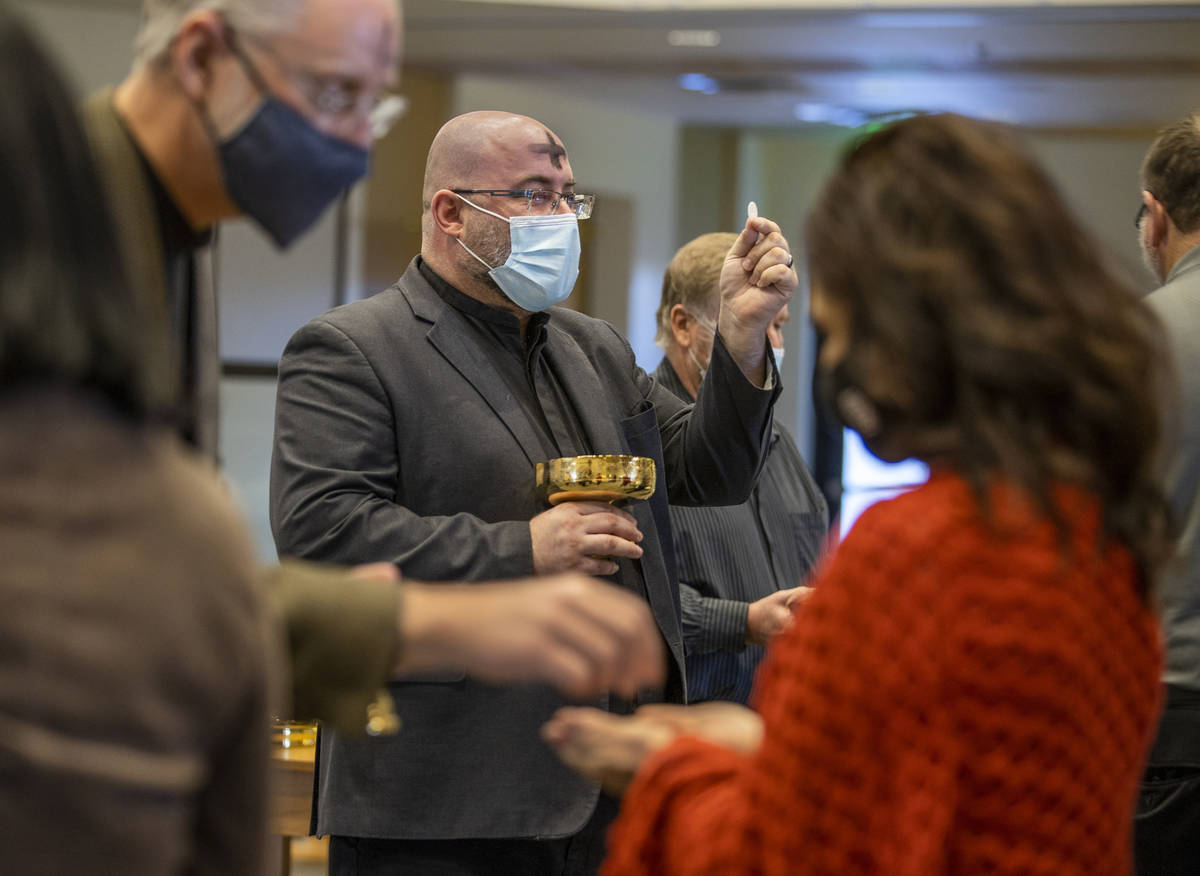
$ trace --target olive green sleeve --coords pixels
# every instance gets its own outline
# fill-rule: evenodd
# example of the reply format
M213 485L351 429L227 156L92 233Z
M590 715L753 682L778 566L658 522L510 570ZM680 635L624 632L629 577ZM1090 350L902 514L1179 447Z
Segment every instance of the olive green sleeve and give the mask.
M399 585L385 581L353 577L343 568L287 560L280 566L265 570L266 585L285 628L292 683L292 716L298 719L315 718L340 733L363 734L366 723L367 707L390 677L398 653Z

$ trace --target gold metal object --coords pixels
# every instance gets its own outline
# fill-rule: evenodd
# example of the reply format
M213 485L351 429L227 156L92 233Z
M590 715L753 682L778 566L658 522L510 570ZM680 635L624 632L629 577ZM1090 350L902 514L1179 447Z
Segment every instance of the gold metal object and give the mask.
M402 721L396 713L393 699L386 689L380 689L377 693L375 700L368 705L367 710L368 719L366 726L366 733L370 736L388 736L397 734L402 726Z
M272 743L284 749L288 749L313 746L316 742L318 729L318 722L311 720L285 720L274 718L272 724Z
M316 746L319 724L314 720L297 720L274 717L272 720L271 743L286 751ZM366 734L373 737L395 735L401 730L402 722L395 710L394 701L386 689L379 689L375 698L367 707Z
M565 501L597 501L613 503L624 500L649 498L654 492L656 480L655 464L652 458L627 455L605 454L558 458L537 464L535 474L536 487L552 506Z

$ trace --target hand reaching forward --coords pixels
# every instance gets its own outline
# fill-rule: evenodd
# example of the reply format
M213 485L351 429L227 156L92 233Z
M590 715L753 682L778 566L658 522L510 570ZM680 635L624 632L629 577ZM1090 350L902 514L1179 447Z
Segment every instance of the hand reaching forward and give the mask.
M694 736L748 755L756 752L762 740L762 721L756 713L735 703L713 702L694 706L664 705L643 706L632 716L617 716L592 708L562 708L543 726L541 736L551 745L562 760L580 773L601 783L608 792L617 795L622 794L647 757L682 735Z
M791 606L796 597L796 591L802 588L794 588L776 591L750 604L747 619L746 644L766 645L769 639L790 627L793 620Z
M619 568L611 557L641 558L642 550L637 543L643 538L633 515L604 503L583 501L563 503L537 515L530 520L534 570L538 575L572 571L595 575L614 574Z
M576 698L612 691L631 699L641 689L661 686L665 679L665 658L661 635L645 601L622 589L575 573L521 581L455 585L406 584L402 591L401 621L402 651L395 671L406 672L460 667L475 678L492 683L545 682Z
M583 775L600 783L605 790L616 797L622 794L645 759L654 752L670 743L678 734L667 726L656 721L635 716L618 716L593 708L562 708L542 728L541 735L565 763Z
M721 308L718 323L719 332L727 348L749 379L761 385L765 379L764 351L766 330L772 319L791 298L799 284L788 243L776 223L763 217L747 218L746 225L726 256L720 277Z
M744 706L730 702L713 701L687 706L667 704L657 704L642 706L635 712L636 717L657 721L680 735L693 736L747 755L755 753L761 744L763 733L762 719L756 712Z
M786 604L788 609L794 612L810 598L814 591L814 587L810 585L802 585L786 591L789 595Z

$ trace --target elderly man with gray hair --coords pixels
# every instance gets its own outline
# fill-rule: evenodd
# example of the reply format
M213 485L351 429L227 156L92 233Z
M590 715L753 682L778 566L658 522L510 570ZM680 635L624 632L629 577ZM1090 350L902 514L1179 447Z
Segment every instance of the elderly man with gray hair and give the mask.
M748 501L734 506L669 507L678 570L690 701L725 700L746 704L767 641L790 623L792 605L807 592L800 587L815 564L826 532L827 505L792 438L776 422L772 428L768 456ZM711 359L719 302L719 279L726 256L737 236L732 233L709 233L692 240L676 253L664 273L656 342L666 353L653 377L686 403L694 401ZM782 327L790 318L786 304L769 324L767 336L778 364L784 353Z
M175 382L181 436L203 455L216 459L219 363L210 247L217 222L247 215L282 248L297 238L343 190L367 172L371 113L397 74L401 33L400 11L394 0L145 0L133 68L122 83L93 96L84 107L84 121L107 193L127 271L157 328L167 380ZM318 716L349 727L365 725L366 706L388 674L395 656L399 606L395 569L376 567L350 572L287 564L272 571L272 594L279 599L288 626L298 714Z

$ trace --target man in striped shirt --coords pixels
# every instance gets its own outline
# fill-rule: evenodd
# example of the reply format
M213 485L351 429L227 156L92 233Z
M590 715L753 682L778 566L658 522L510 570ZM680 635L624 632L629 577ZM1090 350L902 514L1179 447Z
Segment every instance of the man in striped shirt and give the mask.
M670 507L679 575L689 701L726 700L746 703L767 640L790 623L792 605L805 594L802 585L816 561L827 527L827 505L791 437L776 422L767 459L749 500L741 505L721 507ZM718 278L736 234L712 233L696 238L677 252L665 272L659 312L657 342L666 355L654 374L657 381L686 401L694 401L711 355L719 306ZM783 353L781 327L789 318L786 305L768 328L768 337L778 365Z

